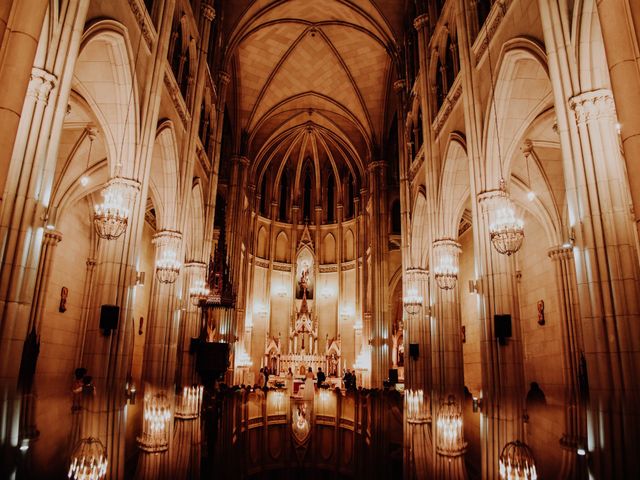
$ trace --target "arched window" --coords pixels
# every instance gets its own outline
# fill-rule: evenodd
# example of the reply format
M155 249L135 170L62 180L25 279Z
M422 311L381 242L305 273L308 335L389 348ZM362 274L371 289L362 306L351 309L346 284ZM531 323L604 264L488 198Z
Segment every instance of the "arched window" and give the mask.
M288 176L286 171L284 171L281 178L280 187L279 212L278 219L283 222L287 222L288 198Z
M414 125L414 135L415 149L414 156L418 152L422 145L424 140L423 137L423 118L421 108L419 108L418 111L417 119Z
M180 89L184 98L187 102L187 96L189 88L190 72L190 54L188 47L185 53L185 56L182 69L180 83Z
M333 173L330 172L328 177L327 194L327 223L335 223L335 212L334 214L335 206L335 181Z
M437 63L434 89L435 87L435 95L437 103L437 109L440 108L444 100L446 93L444 90L444 67L441 60L442 55L438 55L438 59Z
M175 23L173 36L175 36L173 47L170 51L172 56L171 59L171 65L174 76L177 81L179 78L183 46L182 29L179 21Z

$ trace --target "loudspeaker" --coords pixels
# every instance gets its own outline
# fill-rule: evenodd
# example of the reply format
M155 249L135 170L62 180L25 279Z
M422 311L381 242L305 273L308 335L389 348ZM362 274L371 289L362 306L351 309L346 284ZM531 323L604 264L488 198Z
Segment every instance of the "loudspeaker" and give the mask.
M499 339L500 344L504 345L506 342L506 338L510 338L512 335L512 331L511 314L495 314L494 317L494 331L495 337Z
M200 374L203 379L211 380L216 379L226 371L229 365L229 344L220 342L205 342L201 340L197 345L196 356L196 371Z
M397 384L399 380L398 377L398 369L391 368L393 369L389 369L389 383L393 384Z
M117 305L102 305L100 315L100 322L99 326L101 330L108 334L110 330L116 330L118 326L119 318L119 313L120 307Z
M409 344L409 356L413 359L415 359L419 357L419 344L415 344L411 343L413 344Z

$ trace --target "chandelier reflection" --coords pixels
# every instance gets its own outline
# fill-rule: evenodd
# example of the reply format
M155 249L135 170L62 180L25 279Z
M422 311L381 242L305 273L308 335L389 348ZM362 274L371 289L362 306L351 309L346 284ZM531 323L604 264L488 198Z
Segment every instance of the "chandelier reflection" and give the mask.
M96 233L101 238L109 240L117 239L124 233L127 227L130 214L129 205L132 185L124 179L120 177L115 177L109 181L107 185L101 192L103 199L102 203L96 204L94 208L93 222Z
M405 390L405 399L407 419L411 423L421 422L427 419L426 406L424 400L424 393L422 389L414 390Z
M416 268L411 268L406 270L405 277L405 294L403 297L403 305L406 311L410 315L416 315L420 310L423 304L423 297L420 291L421 283L421 279L425 272L426 271Z
M447 401L441 404L439 409L437 421L437 444L438 452L447 455L459 453L465 448L466 444L463 440L463 425L461 412L453 396L449 396Z
M535 480L538 478L533 455L529 446L518 440L505 444L499 459L499 464L500 478L504 480Z
M500 193L494 200L493 218L489 227L491 242L498 253L509 256L518 251L523 243L524 235L524 221L516 214L516 210L514 205L505 189L504 180L500 179Z
M137 438L141 449L148 452L160 452L168 449L171 416L171 405L166 395L162 392L154 395L145 395L142 435Z
M68 473L68 478L76 480L98 480L105 477L108 463L104 446L99 440L93 437L89 437L80 440L74 449L71 458L71 462Z
M433 245L434 255L434 277L439 288L446 290L450 290L454 288L458 279L459 267L459 259L460 245L452 239L441 239L435 241Z
M175 417L183 420L195 419L199 417L202 400L203 386L194 385L190 387L183 387L182 395L178 395L176 398Z

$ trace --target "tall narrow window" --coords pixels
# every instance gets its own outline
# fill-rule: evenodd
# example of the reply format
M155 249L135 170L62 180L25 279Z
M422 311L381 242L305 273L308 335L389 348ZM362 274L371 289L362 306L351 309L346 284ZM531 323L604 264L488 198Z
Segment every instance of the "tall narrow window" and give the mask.
M333 173L329 173L327 191L327 223L335 223L335 213L334 215L335 207L335 181Z
M288 181L288 177L286 171L282 173L280 188L279 214L279 220L285 222L287 221L287 213Z
M261 184L260 195L261 195L260 202L260 214L263 216L267 216L267 211L266 213L267 205L267 176L266 173L263 177Z
M349 219L353 217L355 213L354 202L354 196L353 179L350 173L347 178L347 191L346 214L346 218Z
M303 205L303 218L305 222L310 222L311 218L311 174L307 171L304 182Z

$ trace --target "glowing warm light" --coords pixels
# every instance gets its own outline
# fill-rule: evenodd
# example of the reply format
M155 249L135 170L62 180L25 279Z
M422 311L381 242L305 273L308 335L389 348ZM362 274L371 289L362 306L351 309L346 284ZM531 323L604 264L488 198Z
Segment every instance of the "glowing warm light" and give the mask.
M534 191L530 191L527 193L527 197L529 201L534 201L536 197L536 195Z
M198 305L201 300L205 300L208 296L210 291L207 287L205 281L202 279L198 279L193 282L193 286L190 289L189 294L193 304Z
M98 439L91 437L80 440L75 448L71 456L71 462L68 473L68 478L76 480L98 480L105 477L108 463L104 446Z
M125 180L119 177L114 177L102 191L103 202L94 206L94 225L96 232L100 238L109 240L116 239L124 233L127 227L130 214L128 205L129 201L129 196L128 191L131 187Z
M499 463L500 478L503 480L535 480L538 478L533 455L530 448L524 442L518 441L507 443L503 449L500 456Z
M495 199L496 203L493 219L489 227L490 235L490 239L494 247L500 254L511 255L519 250L522 244L524 237L524 222L521 218L517 216L515 206L504 189L504 183L501 179L501 195Z
M145 395L144 405L142 434L138 439L141 449L150 452L160 452L168 449L168 444L171 416L172 418L171 406L165 394L159 393L155 395Z
M438 440L437 447L439 451L449 454L457 452L463 449L466 445L463 441L463 428L462 414L455 401L454 397L450 396L447 402L440 405L437 422L437 438Z
M422 389L415 390L410 389L405 391L405 398L407 418L410 421L416 421L424 419L426 417L424 399L424 394Z
M370 357L370 353L364 347L358 355L354 364L353 367L355 370L368 371L370 368L371 361Z
M189 387L184 387L183 390L182 395L176 397L175 417L179 419L195 419L199 417L202 399L203 390L203 386L197 386L196 385Z
M84 175L80 178L80 183L83 187L88 185L90 181L90 179L88 176Z
M410 315L414 315L418 313L423 304L424 299L420 291L420 279L427 272L417 268L410 268L406 270L403 284L405 293L403 297L403 305L406 311Z
M236 367L243 368L247 368L253 365L251 358L244 348L240 347L239 351L236 354L236 358L235 363Z
M165 249L160 257L156 262L156 276L161 283L170 284L175 282L179 274L181 266L181 262L177 258L177 253L173 250Z
M460 249L460 245L451 239L442 239L434 242L433 247L435 263L434 268L434 277L440 289L449 290L453 289L456 285L459 271L458 262L458 258Z

